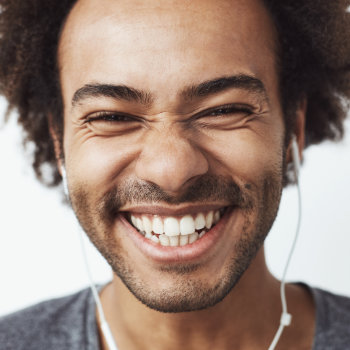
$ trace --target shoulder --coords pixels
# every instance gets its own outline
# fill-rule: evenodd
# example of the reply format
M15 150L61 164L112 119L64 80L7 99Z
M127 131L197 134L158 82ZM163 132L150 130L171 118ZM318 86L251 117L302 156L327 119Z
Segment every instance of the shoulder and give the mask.
M87 314L92 299L90 291L87 289L69 296L43 302L25 309L0 318L0 350L17 350L24 349L28 350L75 349L73 345L78 343L81 337L80 333L86 328L86 319L93 316Z
M316 288L311 288L315 303L316 309L316 328L314 346L314 350L343 350L350 349L350 298L345 296L335 294Z

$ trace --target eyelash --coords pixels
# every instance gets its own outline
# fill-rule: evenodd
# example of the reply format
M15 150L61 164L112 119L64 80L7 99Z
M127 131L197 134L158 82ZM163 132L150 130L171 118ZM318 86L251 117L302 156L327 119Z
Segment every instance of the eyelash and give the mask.
M235 113L246 113L247 116L253 114L253 109L248 106L244 105L226 105L216 108L206 110L192 117L198 119L204 117L209 117L211 116L218 117ZM109 122L124 122L137 121L138 119L137 117L129 115L113 112L106 112L102 111L90 117L87 117L84 123L90 123L96 121L101 120Z
M123 122L136 121L136 118L132 116L127 115L114 112L100 112L90 117L87 117L84 123L90 123L96 121L101 120L109 122Z
M219 117L223 115L227 115L237 113L245 113L249 115L253 114L253 109L250 107L246 105L225 105L219 107L204 111L204 112L199 114L198 118L209 116L214 116Z

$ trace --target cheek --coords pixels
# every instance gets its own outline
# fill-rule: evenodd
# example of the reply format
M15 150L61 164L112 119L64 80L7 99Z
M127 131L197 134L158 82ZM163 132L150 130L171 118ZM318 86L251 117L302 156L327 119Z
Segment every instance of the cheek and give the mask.
M84 136L77 134L69 139L72 140L65 145L65 151L67 167L69 170L69 178L74 186L73 182L80 183L97 190L100 188L103 192L109 189L114 184L117 177L119 179L124 176L131 176L133 160L138 156L139 150L137 138L133 137L107 138L89 136L87 132Z
M228 172L231 176L239 178L246 182L250 182L255 183L259 177L265 173L275 172L280 170L282 163L282 148L283 140L282 133L265 135L247 130L242 129L229 132L216 132L214 137L206 138L205 147L212 160L212 168L219 169L224 172Z
M190 136L191 141L206 157L211 165L210 170L213 174L228 175L246 182L255 183L260 176L272 171L278 171L282 163L283 123L276 122L268 124L256 123L236 130L216 130L197 132ZM86 129L80 130L71 125L66 125L64 141L64 148L69 179L71 183L76 182L103 192L107 191L116 183L116 179L120 182L128 178L135 177L135 164L145 145L145 134L141 132L133 133L116 137L101 137L94 135Z

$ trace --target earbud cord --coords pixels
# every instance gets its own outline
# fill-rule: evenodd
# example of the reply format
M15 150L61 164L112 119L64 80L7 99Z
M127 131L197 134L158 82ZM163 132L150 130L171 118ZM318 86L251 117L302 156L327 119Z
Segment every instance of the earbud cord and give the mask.
M105 316L98 292L94 283L93 280L91 271L87 255L84 242L84 234L79 222L76 220L78 227L78 232L81 245L81 248L85 266L89 282L93 297L97 307L97 311L99 316L99 321L102 333L109 349L110 350L118 350L111 331L109 326L105 318ZM70 201L67 179L65 167L61 167L63 186L64 192L69 202Z
M109 326L105 318L105 315L103 309L98 292L94 283L93 280L91 271L87 256L84 242L83 231L79 224L79 234L83 257L86 268L87 273L91 290L97 307L98 314L100 319L99 321L102 333L108 346L109 350L118 350L111 331Z
M294 170L298 199L298 218L296 231L295 235L287 260L283 273L280 288L280 292L282 307L282 312L279 327L271 344L267 350L274 350L280 338L285 327L290 325L292 317L288 312L285 291L286 276L287 274L291 259L292 258L299 235L301 223L302 209L300 184L299 183L299 167L300 167L296 143L292 143L294 163ZM95 284L94 284L87 256L83 236L83 231L78 222L79 230L79 234L83 257L93 297L97 306L97 310L99 315L101 330L108 346L110 350L118 350L109 326L106 320L99 296ZM63 182L65 193L69 199L68 189L65 171L63 171Z
M298 196L298 219L296 233L288 257L284 270L280 287L280 292L282 307L282 312L279 327L271 344L267 350L274 350L280 338L285 327L290 325L292 316L288 312L285 291L286 276L295 247L299 236L301 221L301 194L299 182L297 176L296 181ZM106 320L97 290L93 282L92 276L88 261L83 238L83 232L80 227L80 240L85 264L90 285L97 308L100 319L100 324L103 335L110 350L118 350L109 326Z
M280 292L282 307L282 312L279 327L271 344L267 350L274 350L280 338L285 327L291 324L292 315L288 313L287 306L285 291L286 276L287 274L291 259L295 250L295 247L299 236L301 223L302 212L302 208L301 191L299 181L299 167L300 167L298 154L297 153L296 145L293 141L294 165L294 172L297 190L298 202L298 218L295 236L289 253L285 267L283 273L280 288Z

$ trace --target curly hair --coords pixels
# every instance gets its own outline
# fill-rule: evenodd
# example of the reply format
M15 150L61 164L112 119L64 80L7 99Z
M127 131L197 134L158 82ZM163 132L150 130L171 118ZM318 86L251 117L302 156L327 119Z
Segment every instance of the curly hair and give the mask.
M343 123L346 116L350 97L350 14L345 11L349 4L347 0L263 0L271 14L278 32L280 87L285 123L287 132L292 129L294 113L300 100L306 96L308 103L306 115L306 147L327 140L339 140L343 135ZM61 29L67 16L77 0L33 0L29 1L13 0L0 0L0 94L4 95L8 101L8 112L15 110L18 115L18 121L25 131L25 142L33 142L35 146L34 153L33 167L39 180L48 185L58 185L61 180L56 163L53 144L49 131L48 115L52 117L56 127L62 138L63 130L63 112L57 65L57 49ZM44 175L43 167L49 164L54 175L48 180Z

